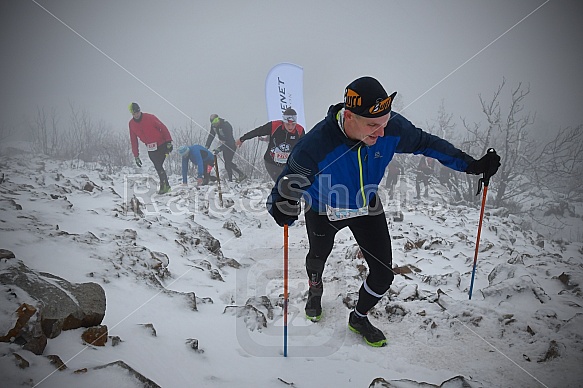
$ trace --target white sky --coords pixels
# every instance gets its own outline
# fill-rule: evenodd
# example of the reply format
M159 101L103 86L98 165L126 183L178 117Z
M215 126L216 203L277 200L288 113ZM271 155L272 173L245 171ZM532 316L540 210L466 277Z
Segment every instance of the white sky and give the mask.
M399 91L398 107L416 101L403 112L420 127L435 118L441 101L456 118L463 116L472 121L483 121L477 96L490 97L505 76L509 88L521 83L530 84L531 94L526 101L525 111L537 112L537 124L555 130L558 126L583 124L583 79L580 73L583 53L579 46L583 33L583 4L577 0L466 1L294 1L139 1L3 0L0 5L0 82L2 89L0 125L17 126L38 107L57 108L63 126L69 121L69 102L116 128L126 130L130 117L126 105L136 100L146 112L154 113L169 126L185 126L189 117L206 127L209 114L215 112L229 120L236 129L248 130L267 121L264 93L265 76L274 65L281 62L292 62L304 67L305 112L308 128L324 117L329 105L341 101L345 85L359 76L370 75L378 78L389 92ZM109 58L74 33L71 29L105 53Z

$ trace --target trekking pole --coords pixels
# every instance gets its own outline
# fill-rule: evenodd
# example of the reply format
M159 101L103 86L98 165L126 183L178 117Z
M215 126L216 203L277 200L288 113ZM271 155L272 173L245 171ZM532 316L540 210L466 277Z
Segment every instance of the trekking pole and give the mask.
M214 154L214 160L215 170L217 177L218 188L219 200L220 206L223 207L223 202L221 186L219 171L217 154Z
M288 226L287 222L284 226L284 303L284 357L287 357L287 335L288 313Z
M295 220L301 208L300 202L302 194L301 187L307 186L307 179L296 174L282 177L278 182L277 188L283 198L287 200L275 204L284 215L290 216L296 214ZM288 227L292 224L294 219L287 219L284 224L284 295L284 357L287 357L287 343L288 305L289 301L288 288ZM279 204L286 204L282 207L279 207Z
M475 251L473 265L470 288L469 289L469 299L471 301L474 282L476 268L477 266L477 261L482 225L485 206L489 182L490 175L488 173L484 173L482 178L479 179L478 185L478 189L477 196L480 192L483 184L483 191L479 222L477 235ZM494 149L490 148L486 153L496 153Z

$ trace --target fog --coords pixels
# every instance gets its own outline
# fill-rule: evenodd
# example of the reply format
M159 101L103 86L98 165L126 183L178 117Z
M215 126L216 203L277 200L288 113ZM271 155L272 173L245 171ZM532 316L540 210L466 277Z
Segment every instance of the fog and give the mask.
M266 73L279 62L291 62L304 67L305 114L308 128L324 117L329 105L341 101L345 86L355 78L366 74L378 78L389 92L399 91L396 106L420 127L436 118L441 103L457 119L464 116L471 122L483 121L478 96L490 98L505 77L507 85L506 96L520 82L531 87L524 111L536 113L535 127L553 131L558 127L583 124L583 77L580 72L583 55L581 48L583 4L579 1L384 1L304 0L291 2L275 1L116 1L62 0L46 1L3 0L0 4L0 47L2 54L0 69L2 92L0 126L24 129L25 118L34 115L37 108L56 109L61 125L68 124L71 103L78 109L86 110L94 120L102 120L116 129L126 130L130 115L126 107L132 101L139 102L143 111L156 114L169 127L185 126L192 118L196 128L208 127L208 114L217 113L231 122L236 130L246 131L267 121L264 90Z

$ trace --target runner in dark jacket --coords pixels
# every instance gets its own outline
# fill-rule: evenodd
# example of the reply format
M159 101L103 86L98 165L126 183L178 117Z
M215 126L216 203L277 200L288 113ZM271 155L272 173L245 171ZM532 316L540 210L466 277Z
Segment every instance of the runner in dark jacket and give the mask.
M422 156L417 167L416 176L416 190L417 194L416 199L421 199L421 182L424 186L424 197L428 198L428 190L430 182L430 178L434 171L434 160L423 157Z
M304 128L299 124L297 124L297 112L292 108L288 108L283 112L282 119L269 122L241 136L236 142L237 147L240 147L244 141L261 136L269 136L269 144L264 155L264 161L267 172L273 180L275 182L282 171L291 151L295 145L304 134Z
M221 143L219 147L214 150L215 153L222 152L225 165L229 181L232 181L232 173L233 171L237 172L239 182L245 179L246 175L234 164L233 160L236 149L232 126L229 122L221 118L216 114L211 114L210 117L211 126L205 147L209 149L216 135Z
M293 224L300 212L299 198L303 197L306 201L305 220L309 243L306 265L309 285L306 315L310 320L319 320L321 316L322 278L326 260L333 247L335 234L346 226L350 229L369 267L368 275L360 288L358 301L349 318L349 329L362 335L367 343L373 346L383 346L387 343L384 334L370 323L366 315L385 294L393 281L391 241L382 204L377 194L378 186L390 161L395 153L421 154L436 159L447 167L472 174L496 174L500 158L494 153L488 153L478 161L441 138L422 131L401 115L391 111L391 105L396 92L389 96L377 80L370 77L362 77L352 82L345 90L344 102L330 107L327 116L303 137L294 148L285 167L267 201L268 210L279 226Z
M404 175L404 167L400 164L398 160L392 159L388 166L387 171L387 175L385 183L385 188L387 188L390 199L393 199L395 188L399 180L399 175Z

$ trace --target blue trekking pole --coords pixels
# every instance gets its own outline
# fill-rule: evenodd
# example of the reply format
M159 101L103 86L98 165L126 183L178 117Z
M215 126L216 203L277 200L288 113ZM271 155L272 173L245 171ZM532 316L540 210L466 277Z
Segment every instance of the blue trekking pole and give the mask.
M471 300L477 263L477 259L479 250L479 244L482 226L484 212L489 181L490 176L488 173L484 173L482 178L479 179L477 195L481 190L483 183L483 192L479 222L477 236L474 258L473 265L471 280L469 291L469 300ZM490 148L486 153L496 153L494 149Z

